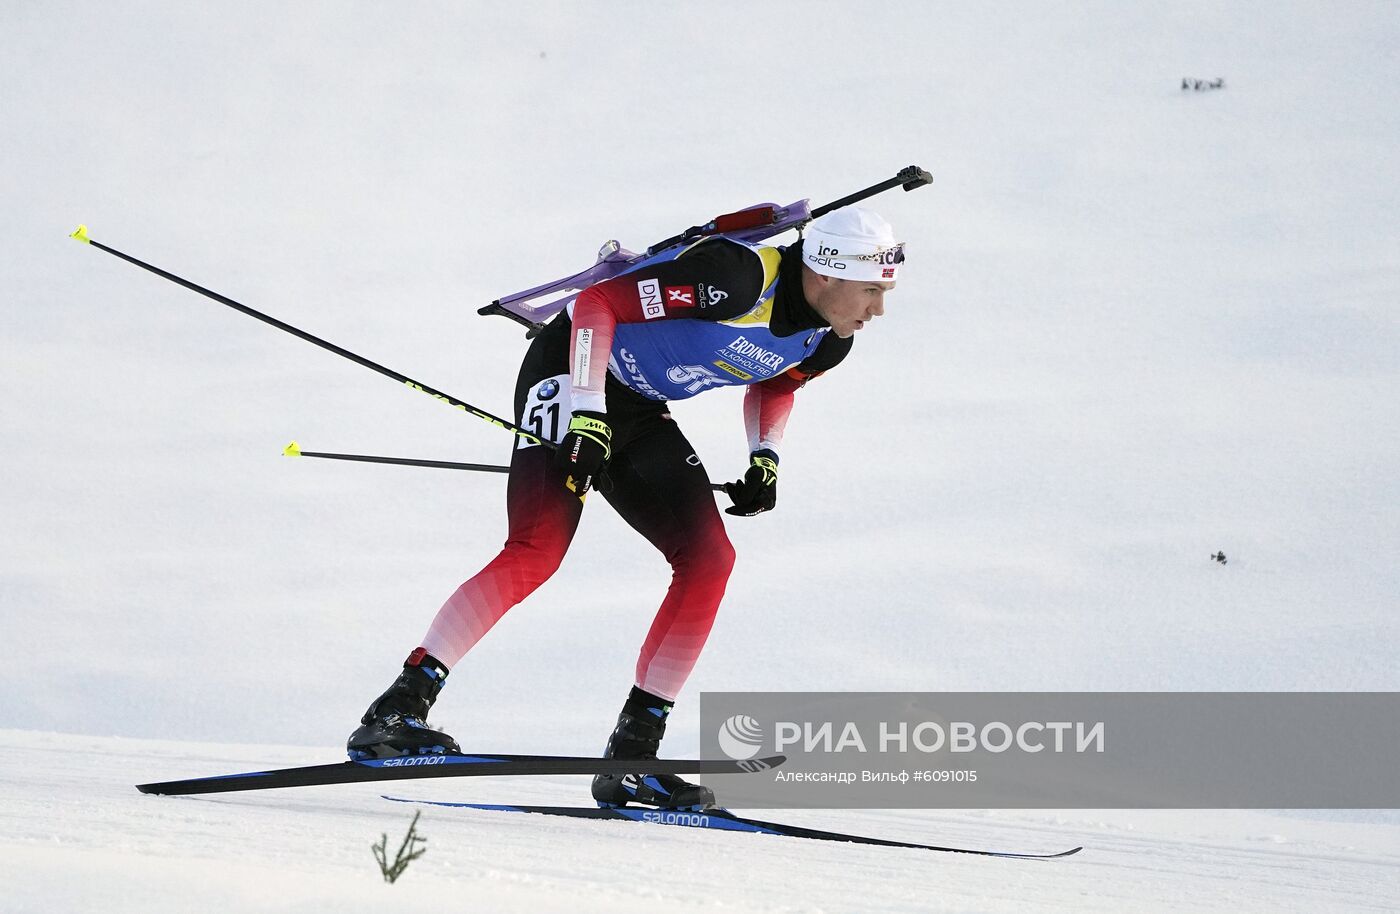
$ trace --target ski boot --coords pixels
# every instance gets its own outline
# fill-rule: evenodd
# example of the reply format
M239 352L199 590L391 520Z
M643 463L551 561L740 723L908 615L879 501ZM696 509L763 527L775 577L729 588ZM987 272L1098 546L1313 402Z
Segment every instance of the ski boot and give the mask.
M592 797L603 807L623 806L632 803L669 809L700 810L714 805L714 794L709 788L688 782L674 774L629 774L625 775L595 775L592 784ZM604 757L618 759L655 759L671 707L670 702L633 687L606 748Z
M353 732L347 741L347 753L352 761L406 755L456 753L461 752L455 740L447 734L427 727L426 717L448 674L447 668L420 647L410 654L398 679L371 705L362 718L360 727Z

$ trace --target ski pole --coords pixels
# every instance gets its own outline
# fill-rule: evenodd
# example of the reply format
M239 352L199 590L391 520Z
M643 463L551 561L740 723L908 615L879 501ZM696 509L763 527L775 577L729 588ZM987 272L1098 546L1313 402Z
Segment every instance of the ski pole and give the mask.
M470 404L429 387L406 376L211 290L93 240L88 235L86 225L80 225L70 236L159 276L257 319L388 377L447 404L506 430L532 443L552 448L554 445L510 422L493 415Z
M510 468L503 465L468 463L378 456L306 451L302 450L296 441L292 441L283 451L283 456L294 457L307 457L349 461L474 471L494 473L508 473Z
M306 457L407 466L461 470L494 473L509 473L509 466L419 459L307 451L301 449L297 442L293 441L283 451L283 456L296 457ZM715 491L724 491L724 484L711 483L710 488Z
M80 225L70 236L139 267L334 353L508 431L532 443L554 449L556 445L488 412L422 384L404 375L211 290L89 238L86 225ZM404 458L378 458L355 455L334 455L319 453L312 455L334 459L361 460L365 462L397 463L494 472L508 472L508 467L468 464L452 465L448 462L410 462ZM712 490L723 491L723 485L711 483ZM283 454L298 456L287 452L296 445L294 441ZM309 456L308 452L300 452L300 456Z

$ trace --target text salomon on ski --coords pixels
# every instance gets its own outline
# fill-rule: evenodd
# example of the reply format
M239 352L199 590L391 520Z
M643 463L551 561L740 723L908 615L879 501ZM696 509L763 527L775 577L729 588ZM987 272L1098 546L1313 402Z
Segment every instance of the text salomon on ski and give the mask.
M799 838L982 856L1025 859L1051 859L1071 856L1083 849L1081 845L1062 852L1041 854L962 848L921 844L869 837L745 818L719 808L692 811L631 807L602 808L591 807L508 805L416 800L387 796L388 801L489 811L507 811L588 819L637 822L716 830L754 833Z
M136 785L141 792L150 794L182 795L434 777L542 775L707 774L729 774L761 771L781 765L787 757L779 755L745 761L680 759L609 759L584 757L524 755L466 755L445 754L394 757L224 775Z

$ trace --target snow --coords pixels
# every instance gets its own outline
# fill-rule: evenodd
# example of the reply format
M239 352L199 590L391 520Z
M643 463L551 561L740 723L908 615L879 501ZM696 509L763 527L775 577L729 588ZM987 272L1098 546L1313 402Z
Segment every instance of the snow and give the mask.
M388 803L380 793L417 798L552 804L577 802L580 782L566 778L466 779L357 785L194 797L147 797L130 783L305 763L324 759L324 749L99 737L78 753L70 735L10 730L0 732L0 848L9 862L4 911L333 910L348 906L407 904L421 907L618 912L683 911L1025 911L1028 907L1083 911L1163 910L1236 911L1390 910L1400 883L1400 833L1391 825L1306 821L1252 812L1132 811L1017 812L1013 811L766 811L762 817L904 840L1027 851L1057 851L1083 843L1079 856L1055 861L1004 860L625 823L577 821ZM427 850L393 885L383 883L369 848L385 833L396 849L417 807Z
M505 530L499 477L281 458L283 446L473 461L505 460L503 433L66 237L75 228L494 412L506 412L524 342L515 324L474 314L494 297L583 268L608 237L634 249L721 212L766 200L824 202L919 163L935 184L876 202L908 243L909 261L884 317L862 331L851 361L803 391L787 433L778 511L728 525L741 557L715 631L677 710L666 751L688 755L698 744L695 694L705 690L1399 690L1400 396L1399 22L1391 4L844 4L574 5L99 3L0 4L0 274L3 434L0 443L0 817L0 910L314 910L409 897L494 910L1360 910L1393 908L1398 823L1394 813L1186 811L742 811L758 816L939 844L1086 851L1055 862L992 861L746 836L426 809L429 850L394 887L379 884L368 843L400 835L412 813L363 786L203 799L141 797L137 781L330 760L448 594L496 551ZM480 751L595 754L607 737L669 570L610 510L593 504L563 569L454 671L434 720ZM716 480L736 477L746 461L735 391L678 404L676 415ZM425 782L423 798L562 803L584 800L581 782ZM1181 92L1181 77L1225 78L1223 91Z

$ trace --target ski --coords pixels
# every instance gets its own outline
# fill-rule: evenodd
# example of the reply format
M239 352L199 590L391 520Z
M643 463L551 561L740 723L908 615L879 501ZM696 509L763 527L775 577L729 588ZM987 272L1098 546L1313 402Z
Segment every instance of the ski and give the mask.
M781 755L743 761L654 759L629 760L563 756L436 754L394 757L204 777L136 785L138 790L146 794L183 795L436 777L482 776L636 774L730 774L763 771L780 765L787 759Z
M589 807L510 805L418 800L387 796L388 801L488 811L518 812L586 819L625 821L717 830L784 836L788 837L1004 858L1029 859L1053 859L1071 856L1082 850L1082 845L1056 853L1027 853L963 848L921 844L869 837L745 818L720 808L691 811L625 807Z

